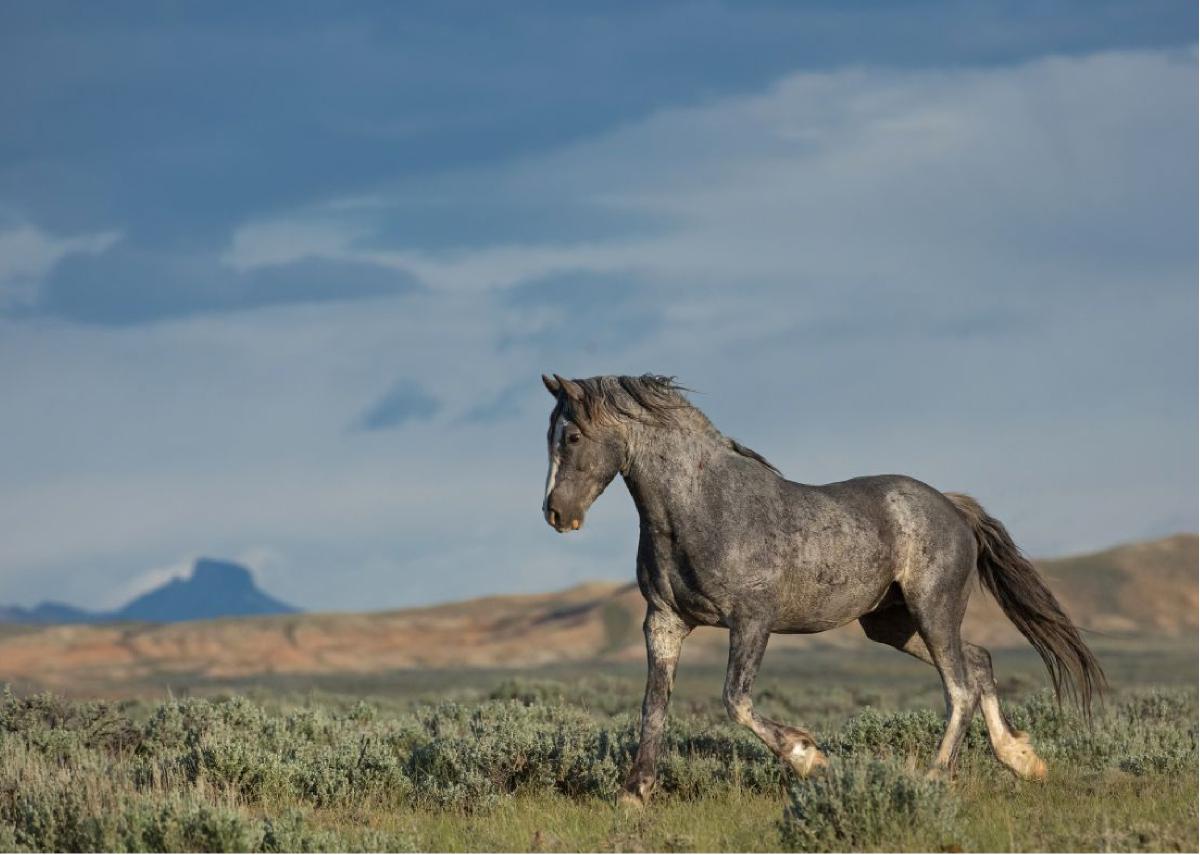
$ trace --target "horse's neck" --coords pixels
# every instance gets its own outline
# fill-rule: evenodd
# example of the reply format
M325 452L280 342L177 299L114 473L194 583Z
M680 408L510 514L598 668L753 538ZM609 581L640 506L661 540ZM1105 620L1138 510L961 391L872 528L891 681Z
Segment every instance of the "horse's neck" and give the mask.
M702 488L702 473L715 459L730 454L730 450L718 434L702 431L688 431L668 429L645 429L637 436L630 464L624 478L643 523L653 530L668 530L686 521L700 510L699 494Z

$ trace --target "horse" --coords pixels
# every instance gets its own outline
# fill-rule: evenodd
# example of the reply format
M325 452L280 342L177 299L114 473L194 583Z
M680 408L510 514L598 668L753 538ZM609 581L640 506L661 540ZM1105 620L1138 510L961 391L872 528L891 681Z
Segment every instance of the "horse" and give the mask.
M1021 779L1043 781L1048 771L1026 733L1012 730L1001 709L988 650L962 640L961 627L974 573L1044 661L1059 701L1068 693L1089 717L1093 694L1105 690L1104 672L1067 614L1003 526L968 495L942 492L907 475L876 475L818 486L788 481L764 457L717 430L671 377L652 375L568 379L556 374L541 377L555 401L546 435L549 461L542 511L546 522L561 534L581 529L587 510L619 472L632 496L641 523L636 565L638 586L646 602L644 630L648 666L638 749L620 798L642 806L650 797L681 645L695 626L723 627L729 631L729 654L722 699L731 720L749 729L801 778L820 770L828 762L809 731L759 715L750 694L771 633L819 633L857 620L868 637L933 665L944 684L946 726L928 775L952 779L961 743L977 710L982 710L995 758Z

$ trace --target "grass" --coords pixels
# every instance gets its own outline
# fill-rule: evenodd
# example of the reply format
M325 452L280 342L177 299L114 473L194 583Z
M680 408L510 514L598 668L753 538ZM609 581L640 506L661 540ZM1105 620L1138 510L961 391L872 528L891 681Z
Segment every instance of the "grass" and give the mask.
M931 689L898 670L873 674L871 662L848 666L859 670L832 680L797 680L786 668L764 674L759 704L772 715L813 728L832 759L828 775L797 783L752 735L726 722L709 673L698 669L683 679L660 765L659 790L649 810L631 811L613 800L635 746L639 678L635 669L561 670L529 675L487 672L423 678L417 687L367 695L242 686L249 693L153 700L70 700L46 694L0 697L0 851L645 851L871 851L1195 851L1197 846L1197 704L1193 668L1175 672L1186 684L1156 688L1134 678L1148 669L1138 658L1091 728L1036 689L1005 707L1015 725L1029 731L1052 770L1044 785L1017 782L991 758L979 720L968 735L957 780L950 785L928 782L921 776L942 727ZM1017 687L1032 673L1015 667Z

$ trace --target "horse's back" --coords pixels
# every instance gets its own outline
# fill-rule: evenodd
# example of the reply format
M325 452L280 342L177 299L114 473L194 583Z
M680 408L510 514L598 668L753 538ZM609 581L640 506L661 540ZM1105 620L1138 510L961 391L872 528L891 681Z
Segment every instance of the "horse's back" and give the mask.
M801 497L822 496L833 506L845 513L852 513L872 521L880 531L897 537L921 528L948 528L966 532L965 523L952 502L940 491L926 483L907 475L886 474L859 477L823 485L805 485L787 481L794 495Z
M789 534L779 555L777 632L818 632L853 621L876 606L893 585L918 566L945 554L960 556L973 535L949 500L933 487L907 476L878 474L822 485L785 484L784 495Z

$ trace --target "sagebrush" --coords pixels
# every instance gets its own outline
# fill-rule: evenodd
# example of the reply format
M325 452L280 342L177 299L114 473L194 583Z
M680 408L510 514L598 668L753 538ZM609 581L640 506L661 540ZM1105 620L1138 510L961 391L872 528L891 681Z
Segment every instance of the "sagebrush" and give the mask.
M50 695L0 697L0 849L76 851L220 851L399 850L432 847L418 832L379 817L483 816L516 798L553 798L557 803L611 804L636 747L634 716L608 711L603 690L590 702L569 685L508 683L483 702L424 705L386 712L374 703L289 705L254 702L240 696L147 703L72 702ZM940 731L940 717L931 712L894 712L866 709L819 734L834 760L827 776L797 783L754 737L738 727L703 717L679 716L668 729L658 790L661 801L710 804L734 797L789 798L786 814L763 833L791 849L820 850L964 845L959 799L953 789L920 777ZM1111 705L1090 728L1043 693L1007 710L1014 724L1035 733L1039 751L1074 775L1084 770L1149 779L1159 776L1194 782L1198 754L1195 694L1178 691L1135 694ZM962 764L976 779L1001 789L1015 786L987 753L986 733L978 722L964 747ZM901 831L914 825L930 830L924 837Z

